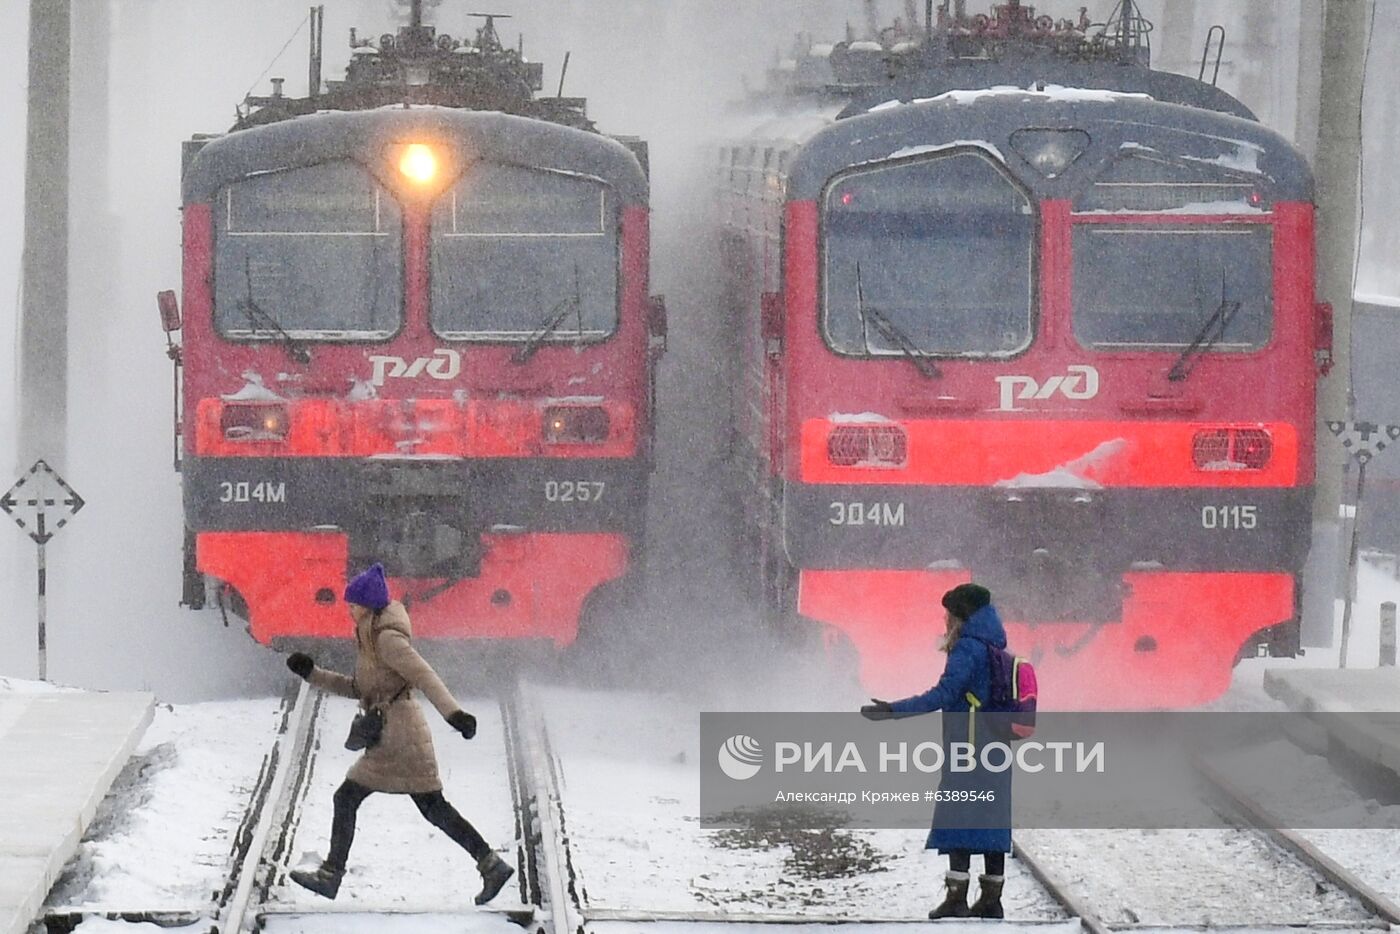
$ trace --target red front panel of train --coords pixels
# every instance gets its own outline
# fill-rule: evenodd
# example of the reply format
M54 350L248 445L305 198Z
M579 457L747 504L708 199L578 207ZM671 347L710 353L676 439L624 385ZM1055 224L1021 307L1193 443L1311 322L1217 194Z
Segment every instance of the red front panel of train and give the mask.
M799 574L797 611L855 643L867 687L885 697L926 689L940 669L941 592L971 578L990 586L1007 621L1012 650L1036 660L1047 707L1181 706L1204 702L1225 690L1237 653L1257 632L1294 619L1295 582L1308 546L1314 458L1313 211L1306 203L1277 203L1265 211L1079 212L1067 201L1025 202L983 257L970 253L941 296L965 311L970 352L956 356L947 333L913 331L898 302L919 257L861 247L848 256L829 244L842 222L811 201L787 205L781 431L773 457L783 484L783 546ZM853 209L868 191L833 184L828 196ZM908 243L921 235L903 215L883 228ZM1179 315L1140 314L1158 291ZM936 374L905 348L929 347ZM1185 352L1211 319L1226 321ZM1007 252L1022 233L1032 249ZM865 218L850 237L872 236ZM992 311L1024 301L1025 313Z
M626 573L642 527L651 449L651 368L655 361L648 334L648 217L644 206L618 204L604 185L564 175L477 164L433 201L395 200L372 174L338 163L248 177L220 192L218 201L184 206L184 496L199 571L234 587L247 607L251 632L259 640L348 636L348 619L339 598L347 570L378 559L387 565L393 593L412 600L415 631L428 637L542 638L562 645L573 641L588 595ZM492 199L492 183L510 194ZM546 249L549 263L528 252Z

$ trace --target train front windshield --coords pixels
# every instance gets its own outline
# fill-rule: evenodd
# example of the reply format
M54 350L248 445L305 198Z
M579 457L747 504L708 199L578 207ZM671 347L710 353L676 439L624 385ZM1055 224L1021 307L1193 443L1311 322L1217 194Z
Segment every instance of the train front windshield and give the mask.
M383 338L399 330L402 314L402 224L398 204L361 167L349 162L336 162L251 176L221 189L215 209L214 323L220 334L236 339L277 340L283 332L302 339Z
M901 354L900 343L927 354L991 356L1014 354L1029 345L1032 333L1034 244L1037 221L1032 199L984 153L961 152L856 171L840 176L829 185L823 204L824 282L824 331L829 345L838 353L857 356Z
M1224 317L1223 328L1210 349L1217 351L1258 349L1268 341L1272 326L1272 230L1266 225L1175 226L1083 224L1076 227L1073 238L1074 333L1082 346L1100 348L1181 348L1196 342L1213 318Z
M558 340L593 340L611 335L617 324L618 256L614 202L606 185L588 178L501 164L477 163L440 199L434 210L431 265L433 329L440 335L457 339L524 340L538 334Z

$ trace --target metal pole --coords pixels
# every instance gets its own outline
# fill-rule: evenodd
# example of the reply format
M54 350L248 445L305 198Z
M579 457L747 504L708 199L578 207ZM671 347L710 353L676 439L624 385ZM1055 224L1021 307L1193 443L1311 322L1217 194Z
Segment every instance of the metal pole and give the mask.
M25 172L25 229L21 323L19 468L24 469L38 456L60 465L66 461L67 341L70 11L68 0L30 0L30 14L26 161Z
M40 681L47 681L46 584L46 544L41 540L38 544L37 613L38 671ZM44 513L40 511L38 515L37 528L41 538L46 534Z
M1397 658L1396 634L1396 618L1397 606L1395 602L1386 601L1380 605L1380 638L1379 665L1385 667L1395 667Z
M1329 442L1328 420L1348 420L1349 401L1352 283L1357 244L1362 73L1370 2L1346 0L1325 4L1318 146L1316 164L1318 216L1318 295L1334 307L1334 366L1329 376L1319 379L1316 430L1317 444L1317 474L1313 513L1313 542L1305 573L1303 635L1304 645L1330 645L1341 552L1342 450Z
M1355 503L1351 526L1351 535L1347 568L1347 580L1344 598L1344 609L1341 629L1339 667L1346 668L1352 610L1356 594L1357 567L1359 547L1359 528L1364 490L1366 464L1363 459L1359 464Z

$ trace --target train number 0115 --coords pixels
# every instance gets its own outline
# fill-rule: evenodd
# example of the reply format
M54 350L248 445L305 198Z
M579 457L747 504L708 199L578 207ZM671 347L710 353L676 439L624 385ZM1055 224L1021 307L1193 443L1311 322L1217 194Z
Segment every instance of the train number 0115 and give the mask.
M1202 507L1200 516L1202 529L1211 530L1251 530L1257 528L1258 518L1258 507L1254 505L1207 505Z

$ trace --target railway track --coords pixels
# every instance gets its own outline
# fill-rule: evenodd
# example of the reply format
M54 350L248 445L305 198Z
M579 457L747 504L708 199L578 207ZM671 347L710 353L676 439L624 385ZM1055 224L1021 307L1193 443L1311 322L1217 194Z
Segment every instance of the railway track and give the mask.
M1187 836L1187 846L1205 847L1184 854L1214 873L1241 870L1240 886L1274 875L1279 884L1268 892L1273 910L1259 914L1221 912L1206 921L1188 900L1177 915L1161 910L1158 881L1144 870L1134 871L1134 859L1144 867L1174 858L1171 835L1123 831L1040 831L1017 834L1016 857L1067 917L1011 918L1003 924L1021 928L1082 930L1091 934L1152 929L1259 929L1366 930L1400 924L1400 909L1296 833L1255 829L1273 825L1263 808L1203 762L1199 770L1219 795L1218 807L1240 815L1236 829ZM210 934L340 930L338 923L356 915L356 930L438 930L425 919L433 915L459 927L464 915L482 910L455 904L371 897L368 904L353 890L334 903L317 899L288 884L309 789L325 790L325 775L315 775L325 725L340 722L335 706L305 684L283 704L278 735L268 750L235 841L227 879L206 908L187 911L93 910L50 913L48 931L71 931L84 915L174 925ZM769 911L720 904L688 911L589 903L585 888L588 871L570 837L569 797L564 793L563 758L551 744L545 708L528 687L514 683L497 693L501 727L499 755L510 786L517 878L490 911L535 934L620 934L622 928L663 923L790 926L879 925L923 922L921 917L859 917L804 909ZM1119 888L1087 885L1070 852L1052 842L1056 833L1073 847L1110 839L1116 850L1095 859L1096 871L1121 856L1129 867ZM1322 902L1325 888L1334 903L1354 906L1332 918L1307 901ZM471 747L472 779L489 771L481 746ZM1231 855L1245 854L1251 866L1229 866ZM325 750L338 756L338 725ZM1300 910L1290 914L1290 897L1297 897ZM321 816L306 818L318 831ZM330 759L322 772L339 767ZM365 863L382 861L382 852Z
M1235 917L1202 926L1198 917L1169 921L1162 919L1122 918L1131 908L1104 909L1096 906L1096 899L1068 882L1069 874L1050 856L1017 840L1014 854L1045 889L1090 934L1150 929L1163 930L1209 927L1218 930L1284 928L1291 930L1389 930L1391 925L1400 923L1400 907L1296 832L1281 828L1267 809L1202 758L1193 765L1217 798L1211 807L1234 824L1236 829L1209 833L1257 838L1264 843L1257 849L1282 863L1286 861L1315 880L1314 894L1320 899L1327 885L1360 906L1360 916L1348 919L1324 918L1305 912L1297 919ZM1148 845L1162 834L1141 834ZM1095 833L1138 834L1134 830ZM1121 891L1118 900L1129 901Z

